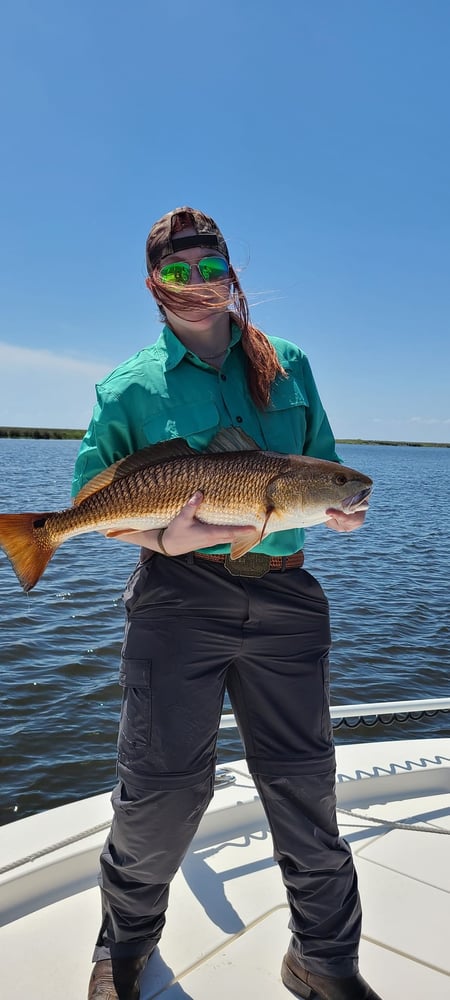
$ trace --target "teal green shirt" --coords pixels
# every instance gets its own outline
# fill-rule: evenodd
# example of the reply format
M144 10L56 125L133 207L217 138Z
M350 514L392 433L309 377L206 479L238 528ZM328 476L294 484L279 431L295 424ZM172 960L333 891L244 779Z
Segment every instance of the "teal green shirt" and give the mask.
M185 438L191 447L202 451L221 427L239 426L263 449L311 456L336 461L335 441L305 354L295 345L282 339L269 337L288 376L278 376L272 387L270 405L264 412L257 408L250 397L245 375L246 357L241 344L241 331L232 323L232 335L226 357L220 371L208 365L185 347L168 326L164 327L157 343L142 350L117 368L97 385L97 401L89 427L81 445L75 468L72 491L74 495L91 479L105 468L121 458L153 443L178 437ZM288 555L303 547L304 530L298 529L272 533L252 550L273 555ZM228 544L207 549L212 552L228 552Z

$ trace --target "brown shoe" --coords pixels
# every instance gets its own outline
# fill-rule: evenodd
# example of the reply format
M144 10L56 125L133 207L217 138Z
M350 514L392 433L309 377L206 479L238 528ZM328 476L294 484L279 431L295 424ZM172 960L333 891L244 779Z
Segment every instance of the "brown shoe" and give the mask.
M292 950L289 950L282 962L281 977L284 985L296 996L304 1000L341 1000L381 1000L380 996L376 994L359 973L349 977L331 977L310 973L302 967Z
M101 960L95 964L89 981L88 994L88 1000L119 1000L114 986L112 972L112 963L108 960Z
M95 964L90 978L88 990L88 1000L139 1000L140 995L139 984L140 975L148 960L148 956L139 957L101 960Z

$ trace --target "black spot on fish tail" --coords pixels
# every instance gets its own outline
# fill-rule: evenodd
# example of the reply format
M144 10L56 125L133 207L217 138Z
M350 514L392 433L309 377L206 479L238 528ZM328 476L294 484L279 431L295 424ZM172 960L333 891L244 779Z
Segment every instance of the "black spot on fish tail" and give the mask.
M48 517L42 517L33 521L33 528L41 528L45 525L47 518Z

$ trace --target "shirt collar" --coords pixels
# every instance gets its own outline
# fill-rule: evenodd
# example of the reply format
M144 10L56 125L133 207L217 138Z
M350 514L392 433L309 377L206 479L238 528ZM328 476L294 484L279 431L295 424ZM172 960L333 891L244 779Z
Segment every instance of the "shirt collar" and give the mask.
M169 326L165 325L155 345L160 357L165 371L169 371L175 368L184 358L188 350L177 337ZM231 326L231 335L229 349L233 348L241 339L241 331L237 324L232 321Z

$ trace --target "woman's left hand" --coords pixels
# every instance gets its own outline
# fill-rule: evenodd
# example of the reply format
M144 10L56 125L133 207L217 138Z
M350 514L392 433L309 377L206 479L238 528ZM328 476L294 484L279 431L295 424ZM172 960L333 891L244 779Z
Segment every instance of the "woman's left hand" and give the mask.
M350 532L358 528L363 524L366 514L366 510L359 510L352 514L345 514L342 510L330 508L325 513L330 517L325 523L330 529L340 532Z

